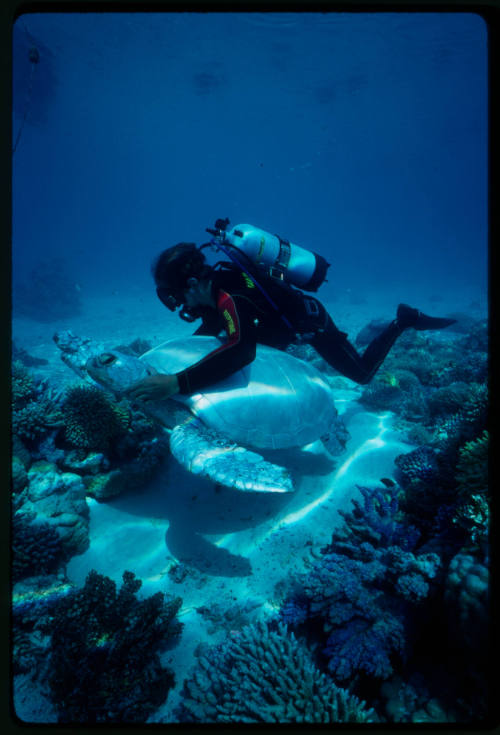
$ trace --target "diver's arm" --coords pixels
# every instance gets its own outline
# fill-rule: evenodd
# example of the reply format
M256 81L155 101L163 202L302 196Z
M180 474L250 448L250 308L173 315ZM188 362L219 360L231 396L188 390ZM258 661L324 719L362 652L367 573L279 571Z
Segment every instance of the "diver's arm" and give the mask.
M221 330L220 318L218 313L213 309L211 309L202 315L202 322L193 333L195 335L204 335L217 336Z
M255 359L256 349L256 342L251 329L251 322L241 305L237 306L235 298L226 292L220 290L217 299L217 310L223 319L227 337L227 341L190 367L176 374L181 394L188 394L199 391L210 385L227 377L251 362Z

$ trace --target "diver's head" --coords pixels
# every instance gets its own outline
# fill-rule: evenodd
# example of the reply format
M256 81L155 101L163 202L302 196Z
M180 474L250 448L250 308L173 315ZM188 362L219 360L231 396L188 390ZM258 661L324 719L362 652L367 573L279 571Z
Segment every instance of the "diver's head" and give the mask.
M194 243L186 243L182 242L163 251L155 260L152 265L152 272L155 282L158 296L164 305L172 311L184 305L188 307L181 312L181 316L186 313L194 318L193 310L203 302L198 300L196 295L212 273L212 268L205 263L205 257Z

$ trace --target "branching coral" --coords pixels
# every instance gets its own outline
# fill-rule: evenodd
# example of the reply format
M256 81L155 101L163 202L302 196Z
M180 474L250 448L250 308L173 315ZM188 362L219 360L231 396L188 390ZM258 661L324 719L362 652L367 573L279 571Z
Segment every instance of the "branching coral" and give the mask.
M12 531L12 573L14 581L30 576L46 574L55 570L62 561L62 545L59 535L55 529L47 523L34 521L34 514L15 514L13 518Z
M391 546L398 546L402 549L412 550L415 546L419 536L417 529L403 524L399 508L399 496L401 491L397 484L382 488L367 488L358 486L362 497L360 501L354 497L351 502L354 507L352 511L338 510L345 522L344 526L334 533L331 544L321 551L326 554L333 552L345 553L354 558L364 559L369 549L368 558L373 558L374 549L387 548ZM361 556L357 555L364 548Z
M61 418L57 405L49 397L40 385L38 385L29 370L18 361L15 361L12 366L12 431L17 437L32 443L45 436L48 432L56 427L60 426Z
M199 657L199 662L190 679L185 681L182 713L185 720L197 722L271 723L336 723L373 721L374 715L358 698L335 685L331 679L317 669L307 648L279 623L275 632L263 622L246 627L217 648L213 647Z
M137 599L136 594L141 585L131 572L124 572L122 588L117 592L115 582L93 570L87 577L84 587L61 600L56 607L50 627L51 637L51 674L49 680L52 697L59 711L59 722L144 722L152 711L163 703L173 683L173 673L161 666L158 654L166 645L177 641L182 626L175 618L181 604L180 598L166 598L162 592L145 599Z
M392 674L394 658L404 658L406 651L406 625L413 607L423 601L430 593L430 582L436 575L440 566L440 558L434 553L420 554L414 553L419 537L418 531L405 523L399 510L398 498L399 488L394 484L382 490L361 488L362 502L353 500L354 509L351 513L341 512L345 522L344 526L333 534L332 542L322 550L323 557L307 573L299 578L296 588L296 596L286 602L285 617L294 614L297 622L305 620L305 607L308 618L320 620L328 639L324 651L329 659L329 668L338 679L347 680L360 671L375 677L386 678Z
M20 438L32 443L47 436L48 432L59 426L61 422L61 416L57 408L46 399L42 399L38 401L30 401L26 406L13 410L12 421L12 428L14 433Z
M76 386L69 389L62 405L66 438L73 446L89 449L108 449L113 440L126 431L129 425L129 410L123 405L117 404L111 400L105 392L95 386Z

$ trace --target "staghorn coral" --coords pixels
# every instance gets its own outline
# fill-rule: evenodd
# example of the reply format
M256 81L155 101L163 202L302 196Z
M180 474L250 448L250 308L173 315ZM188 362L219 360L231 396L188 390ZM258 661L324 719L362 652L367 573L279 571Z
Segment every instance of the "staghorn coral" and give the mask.
M114 403L105 392L95 386L76 386L69 389L62 405L66 438L69 443L77 447L96 450L105 450L110 448L111 443L128 430L130 418L129 412L125 405Z
M375 713L356 697L336 686L332 680L317 669L307 648L279 622L275 632L263 622L248 626L218 647L211 647L199 657L198 665L184 685L181 718L190 722L245 723L334 723L374 721Z
M49 678L51 695L58 710L58 722L87 723L114 722L144 722L152 711L164 702L174 681L173 673L161 666L158 651L177 641L182 627L175 617L182 602L180 598L166 597L162 592L140 600L135 596L142 583L130 572L124 572L122 588L117 592L115 582L92 570L87 577L84 587L71 593L58 602L47 628L51 635L50 652L51 672Z

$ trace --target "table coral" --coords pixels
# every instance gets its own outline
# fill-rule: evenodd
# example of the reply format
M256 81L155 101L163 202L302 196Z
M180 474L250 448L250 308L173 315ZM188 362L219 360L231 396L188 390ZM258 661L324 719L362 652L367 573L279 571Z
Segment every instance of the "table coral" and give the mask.
M184 697L181 709L184 720L195 722L271 723L324 723L369 722L374 720L374 712L356 697L339 687L315 666L309 651L281 622L274 631L266 624L261 622L246 627L217 647L211 647L199 657L198 665L184 685Z

